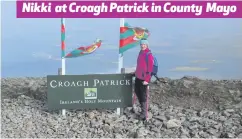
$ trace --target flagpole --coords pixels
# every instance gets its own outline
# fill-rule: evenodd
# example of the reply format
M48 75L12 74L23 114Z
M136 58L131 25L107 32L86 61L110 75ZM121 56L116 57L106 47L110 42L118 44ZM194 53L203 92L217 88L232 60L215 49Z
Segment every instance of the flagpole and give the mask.
M121 72L122 67L123 69L123 53L120 53L119 56L119 65L118 70L120 74ZM124 27L125 18L124 20L124 18L120 18L120 27ZM119 43L119 45L120 45L120 44Z
M119 65L118 67L118 71L120 74L123 67L123 53L119 53L119 63L118 61ZM124 18L120 18L120 27L124 27ZM121 113L121 109L119 108L117 108L117 114L120 115ZM119 45L120 45L120 44L119 43Z
M65 19L63 18L61 18L61 61L62 71L62 75L65 75L65 68L66 70L65 63L65 30L66 32L65 27ZM62 109L62 115L65 116L66 114L66 110L64 109Z

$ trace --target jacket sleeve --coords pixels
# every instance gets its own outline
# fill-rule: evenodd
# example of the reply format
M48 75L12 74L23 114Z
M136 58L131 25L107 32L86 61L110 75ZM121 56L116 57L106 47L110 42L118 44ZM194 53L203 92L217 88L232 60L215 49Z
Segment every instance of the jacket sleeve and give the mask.
M148 56L148 61L147 65L148 63L147 70L145 81L149 83L151 79L151 74L153 70L154 60L153 56L154 55L150 54Z

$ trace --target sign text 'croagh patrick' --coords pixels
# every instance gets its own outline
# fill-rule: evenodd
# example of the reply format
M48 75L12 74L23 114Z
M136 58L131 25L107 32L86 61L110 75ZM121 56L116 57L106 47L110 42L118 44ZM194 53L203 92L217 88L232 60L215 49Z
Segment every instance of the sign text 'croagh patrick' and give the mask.
M75 109L96 108L109 108L132 107L132 75L128 74L94 74L92 75L51 75L47 76L48 92L48 105L49 109Z

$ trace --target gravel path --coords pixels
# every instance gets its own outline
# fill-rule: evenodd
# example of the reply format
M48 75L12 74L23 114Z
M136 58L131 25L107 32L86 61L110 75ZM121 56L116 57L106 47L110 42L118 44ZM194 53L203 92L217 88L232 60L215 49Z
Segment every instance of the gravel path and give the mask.
M130 112L130 108L125 108L123 116L117 116L114 110L89 110L69 111L66 118L58 114L58 112L48 111L46 103L46 78L17 78L1 79L2 86L2 101L1 106L2 122L1 131L2 138L7 138L11 137L16 138L62 138L91 137L96 138L100 137L121 138L163 137L171 138L175 138L179 137L184 138L193 137L208 138L212 137L229 138L242 138L242 81L222 81L202 80L192 77L185 77L178 80L173 80L167 79L168 84L153 83L150 87L151 97L151 101L149 113L150 118L149 122L145 124L137 120L136 114Z

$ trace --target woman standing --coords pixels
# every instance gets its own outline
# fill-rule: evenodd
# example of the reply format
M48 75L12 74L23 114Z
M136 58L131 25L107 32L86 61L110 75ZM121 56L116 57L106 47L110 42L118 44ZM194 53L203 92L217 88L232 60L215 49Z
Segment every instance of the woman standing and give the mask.
M148 97L149 95L147 89L149 82L150 84L152 69L153 71L154 59L154 58L151 52L150 54L150 52L148 40L141 40L140 45L141 49L137 59L137 64L135 74L135 92L140 104L141 104L141 113L140 118L143 120L147 120L148 118Z

